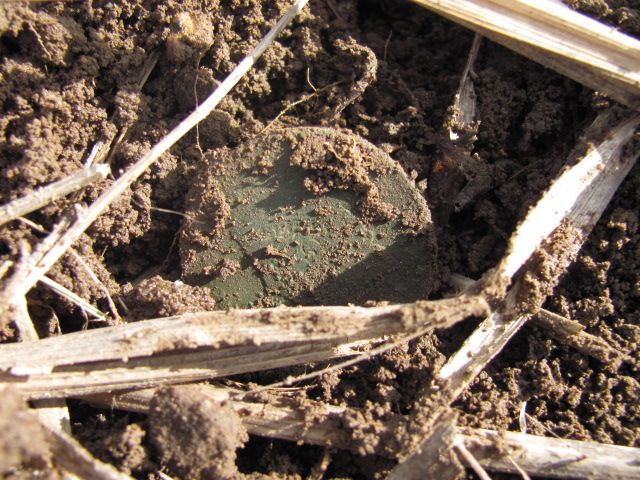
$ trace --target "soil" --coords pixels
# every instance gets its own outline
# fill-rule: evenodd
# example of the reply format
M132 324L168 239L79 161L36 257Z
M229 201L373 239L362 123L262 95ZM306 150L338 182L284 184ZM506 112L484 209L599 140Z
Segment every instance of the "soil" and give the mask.
M569 80L488 41L483 41L474 76L480 122L474 149L492 182L456 205L461 190L474 182L449 160L443 126L474 35L412 4L379 0L314 0L208 119L153 165L86 233L48 275L105 312L117 307L123 322L216 308L208 290L183 278L179 239L194 200L187 194L197 182L217 172L210 167L231 150L284 127L328 127L364 139L391 157L422 190L431 212L437 250L429 298L440 298L452 291L447 277L454 272L477 278L499 261L513 228L558 173L584 128L609 101ZM108 160L116 177L191 111L233 68L285 10L289 1L152 0L0 2L0 202L4 203L81 168L95 143L125 131L125 136ZM524 328L454 404L461 425L519 430L519 412L526 401L529 432L640 447L640 313L640 233L638 227L640 168L635 167L545 306L576 321L626 355L620 365L595 360L557 342L532 324ZM323 449L252 437L247 440L230 413L203 421L197 411L182 409L178 393L158 395L151 417L100 410L78 401L69 404L74 433L96 456L139 478L156 478L160 469L177 478L205 478L209 475L299 478L316 471L324 456ZM370 416L408 413L418 391L475 327L472 322L425 336L364 363L314 381L308 395L317 400L361 408ZM27 444L24 437L41 438L36 423L17 414L20 405L3 399L0 467L42 468L51 460L40 440ZM114 316L99 322L40 284L28 295L29 311L41 337L116 323ZM331 451L323 478L382 478L394 463L377 455ZM600 0L566 2L638 36L639 3ZM0 264L15 260L44 236L29 223L15 221L0 227ZM109 178L27 216L46 230L75 205L93 201L115 179ZM205 436L218 439L201 451L186 453L179 448L186 421L202 424L189 438L198 445ZM209 191L212 228L222 231L228 214L221 196ZM301 369L236 378L265 384ZM334 175L334 188L359 187L354 176ZM157 62L141 90L138 86L144 67L157 56ZM380 205L360 201L363 215L380 215ZM324 195L327 183L315 176L306 185ZM238 266L221 263L214 274L224 277ZM11 326L2 326L2 341L16 341ZM310 165L316 171L331 170L321 162ZM231 437L218 433L232 427ZM183 455L197 462L186 466Z

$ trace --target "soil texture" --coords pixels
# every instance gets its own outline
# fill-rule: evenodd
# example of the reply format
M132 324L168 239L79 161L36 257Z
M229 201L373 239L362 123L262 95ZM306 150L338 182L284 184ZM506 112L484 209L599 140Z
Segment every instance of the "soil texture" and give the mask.
M580 134L610 101L485 39L474 70L479 126L472 152L478 160L476 172L462 172L452 156L444 126L474 34L410 3L381 0L313 0L216 110L139 178L96 222L47 275L106 313L106 320L97 320L40 283L28 295L28 310L41 337L144 319L242 305L408 302L452 294L451 272L478 278L501 259L511 232L563 167ZM290 1L230 0L91 0L83 1L0 1L0 203L5 203L80 169L96 145L118 141L104 158L114 175L0 228L0 265L8 265L32 249L64 214L95 199L217 86L288 8ZM561 343L533 323L524 327L454 405L460 426L520 430L520 410L527 409L529 433L640 447L640 235L639 228L640 168L635 167L544 307L574 320L622 354L622 362L600 361ZM157 392L149 416L95 408L82 401L69 402L74 435L97 457L140 479L157 478L160 470L176 478L383 478L396 463L366 450L354 453L247 436L229 405L219 404L219 416L204 415L192 399L201 393L170 387ZM314 379L304 391L310 399L362 409L364 417L350 420L366 433L367 422L407 414L419 391L476 326L473 321L416 339L358 365ZM295 168L299 183L291 190L308 209L305 234L284 242L256 231L256 241L230 221L262 191L260 183ZM13 478L47 468L52 460L36 423L24 415L20 401L2 394L0 474ZM640 2L573 0L566 3L636 36L640 35ZM305 275L302 266L314 228L340 229L342 244L324 246L314 275ZM281 155L243 171L238 164L261 148L282 148L282 142L294 145L288 164ZM243 376L233 382L268 383L309 369L305 367ZM228 298L240 290L230 282L244 273L259 287L239 303ZM293 226L285 217L300 210L283 203L278 221L258 219L277 233ZM197 264L199 251L217 246L219 251L208 265ZM16 341L12 325L0 325L0 340ZM232 285L231 294L211 294L206 283L220 289ZM339 202L348 207L343 218L335 214ZM219 246L236 235L234 249ZM356 282L380 285L362 291Z

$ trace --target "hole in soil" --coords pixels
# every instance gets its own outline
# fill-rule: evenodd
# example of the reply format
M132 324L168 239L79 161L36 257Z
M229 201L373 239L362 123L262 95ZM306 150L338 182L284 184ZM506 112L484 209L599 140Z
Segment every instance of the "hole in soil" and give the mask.
M2 35L0 38L0 51L3 56L7 56L16 54L20 52L19 42L17 38L9 35Z

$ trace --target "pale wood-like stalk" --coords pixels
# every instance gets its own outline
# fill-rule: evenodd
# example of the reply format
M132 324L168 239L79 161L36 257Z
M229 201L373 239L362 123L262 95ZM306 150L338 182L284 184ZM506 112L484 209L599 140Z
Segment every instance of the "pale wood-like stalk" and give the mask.
M589 17L569 9L566 5L550 0L411 0L416 3L477 32L519 53L593 89L603 92L623 104L636 109L640 107L640 41L628 36Z
M495 309L466 340L458 351L452 355L423 393L423 397L415 404L410 423L413 431L425 436L419 444L412 435L406 439L406 461L411 462L420 455L421 445L430 442L430 426L471 383L475 378L529 319L531 315L523 313L523 301L537 303L526 305L528 310L540 308L545 297L523 300L521 291L528 281L526 274L537 277L539 265L532 265L511 284L513 278L538 248L562 251L563 258L554 268L559 272L539 280L538 290L549 291L558 280L558 273L574 259L587 236L607 206L617 188L635 163L640 153L637 148L624 150L625 145L631 140L640 122L640 116L634 115L611 128L604 128L611 120L614 112L608 111L600 115L588 130L585 139L600 138L606 132L606 138L575 163L571 163L530 211L511 237L507 253L495 269L488 273L483 280L487 294L497 296ZM506 297L501 300L499 291L508 288Z
M22 343L0 345L0 381L11 382L28 398L48 398L119 390L137 387L141 388L168 383L185 382L327 360L355 354L345 346L354 342L377 339L382 336L432 328L446 327L469 316L482 316L488 314L488 307L481 298L461 296L455 299L371 308L357 307L313 307L236 310L197 313L145 321L47 338L34 345Z
M531 475L548 478L583 479L635 479L640 477L640 449L585 441L567 440L513 432L499 432L483 429L457 428L455 432L455 441L461 441L485 469L501 472L519 473L515 464ZM268 400L233 399L230 403L239 416L249 433L266 437L348 450L354 450L355 445L341 418L358 418L356 411L344 406L337 406L314 402L300 406L290 400L291 394L271 392ZM146 414L155 389L138 391L114 396L100 395L83 399L99 405ZM237 396L238 391L212 386L203 386L212 402L212 407ZM390 420L385 423L376 424L376 429L382 437L399 423ZM384 448L376 453L385 455Z

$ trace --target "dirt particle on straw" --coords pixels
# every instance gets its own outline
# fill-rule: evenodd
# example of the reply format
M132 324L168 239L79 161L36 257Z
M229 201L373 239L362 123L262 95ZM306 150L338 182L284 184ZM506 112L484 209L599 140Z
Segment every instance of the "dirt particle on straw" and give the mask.
M582 232L568 224L563 224L554 231L539 250L532 256L528 263L528 268L518 295L519 304L525 309L529 309L531 313L535 313L542 305L545 299L551 295L558 282L560 276L564 274L569 265L575 260L584 238Z
M170 28L170 32L166 41L167 55L170 60L176 62L184 62L190 60L195 60L206 52L214 43L214 31L212 23L208 16L187 12L180 12L174 18Z
M187 387L172 387L160 389L154 396L150 404L149 423L149 434L163 461L183 479L235 478L239 476L236 465L236 449L245 443L248 438L239 418L229 403L217 401L206 394L205 389L195 386Z

